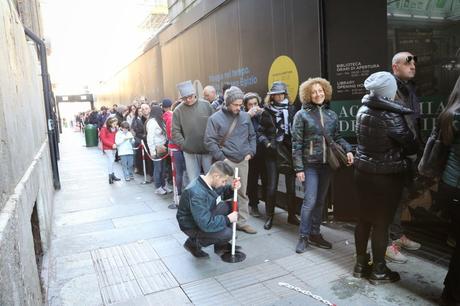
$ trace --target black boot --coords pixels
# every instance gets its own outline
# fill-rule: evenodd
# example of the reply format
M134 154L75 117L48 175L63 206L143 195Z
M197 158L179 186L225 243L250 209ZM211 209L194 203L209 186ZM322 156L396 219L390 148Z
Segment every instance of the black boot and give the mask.
M373 264L372 271L369 277L369 282L374 285L389 283L395 282L400 280L400 276L399 273L391 271L386 265L387 264L383 261L384 262L376 262Z
M287 222L290 224L295 225L300 225L300 221L298 217L294 214L288 214Z
M265 230L270 230L272 227L273 223L274 215L269 215L271 216L268 216L265 222L264 227Z
M354 267L353 276L357 278L365 278L369 277L370 273L371 273L372 267L370 264L370 257L369 253L364 255L357 255L356 258L356 263Z
M332 248L332 244L324 239L321 234L310 234L308 240L309 244L322 248L326 249L330 249Z
M266 214L267 218L265 224L264 223L264 228L265 230L269 230L272 228L274 216L275 203L274 199L269 199L266 203Z
M209 257L209 254L205 252L201 249L201 247L195 239L193 240L189 238L188 238L184 244L184 248L191 253L194 257L199 258L204 258Z
M113 181L112 174L109 174L109 184L113 184Z
M120 181L120 179L115 176L113 172L111 175L113 181Z
M296 247L296 253L303 253L305 252L307 247L308 247L308 237L306 236L302 236L302 234L299 238L299 240Z

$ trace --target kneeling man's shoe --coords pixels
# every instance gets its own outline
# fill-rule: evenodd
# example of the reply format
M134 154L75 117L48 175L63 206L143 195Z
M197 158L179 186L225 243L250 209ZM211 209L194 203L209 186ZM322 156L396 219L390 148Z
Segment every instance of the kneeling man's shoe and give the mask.
M194 242L193 242L189 237L184 244L184 248L191 253L194 257L199 258L205 258L209 257L209 254L205 252Z
M221 254L225 252L231 252L232 245L230 244L232 243L224 243L226 244L219 245L215 244L214 247L214 252L217 254ZM240 250L241 248L241 246L236 245L235 248L235 250Z

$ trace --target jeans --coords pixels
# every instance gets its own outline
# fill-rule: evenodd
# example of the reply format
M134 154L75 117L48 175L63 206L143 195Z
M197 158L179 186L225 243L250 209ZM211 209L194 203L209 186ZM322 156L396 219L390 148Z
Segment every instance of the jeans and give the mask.
M182 231L187 235L192 242L196 243L198 247L205 247L214 244L220 244L227 243L232 237L232 229L229 225L226 228L218 232L205 232L199 229L199 228L187 230ZM222 202L218 205L212 211L212 216L221 215L228 215L231 211L230 202Z
M355 231L355 246L357 255L364 255L366 254L369 237L371 237L372 258L375 263L380 263L385 262L385 253L388 241L388 227L393 218L399 203L400 203L403 185L403 177L400 173L394 174L378 174L366 173L355 169L355 180L359 204L359 211L358 222Z
M131 155L122 155L120 156L122 167L123 172L124 176L125 179L133 176L133 164L134 156L130 154Z
M164 164L164 160L156 160L154 161L153 162L154 166L153 173L154 171L154 175L155 187L158 188L165 186Z
M175 175L175 183L177 190L177 195L181 195L183 184L184 173L186 170L186 168L184 156L182 151L177 150L171 150L172 156L172 160L174 165Z
M107 161L108 174L110 174L114 173L113 164L114 166L115 158L115 150L106 150L108 149L104 150Z
M199 176L202 172L206 174L210 168L212 163L212 156L209 154L194 154L183 152L184 157L186 165L186 169L188 176L189 180L192 181Z
M301 211L300 236L318 235L320 232L320 226L322 219L322 214L324 205L332 176L332 171L328 164L319 164L317 165L307 165L304 171L305 172L304 191L304 199L302 205Z
M246 194L248 177L248 173L249 165L248 161L244 160L238 163L233 162L226 159L226 163L234 169L238 167L239 172L237 173L240 178L240 182L241 186L237 191L238 195L238 219L237 226L242 226L246 224L249 218L249 200Z

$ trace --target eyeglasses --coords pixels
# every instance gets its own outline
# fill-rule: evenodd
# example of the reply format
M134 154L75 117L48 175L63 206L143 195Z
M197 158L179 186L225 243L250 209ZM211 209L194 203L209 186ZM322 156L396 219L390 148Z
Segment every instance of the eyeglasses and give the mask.
M413 55L415 56L410 55L412 56L407 56L406 58L406 62L409 63L413 60L415 64L416 62L417 64L417 56Z

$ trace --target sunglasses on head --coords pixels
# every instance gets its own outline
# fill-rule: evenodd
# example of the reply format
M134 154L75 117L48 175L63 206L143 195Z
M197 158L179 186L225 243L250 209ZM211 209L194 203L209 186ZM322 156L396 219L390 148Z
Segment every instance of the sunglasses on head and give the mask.
M415 56L410 55L412 56L407 56L406 58L406 62L409 63L413 60L415 64L416 62L417 64L417 56L413 55Z

